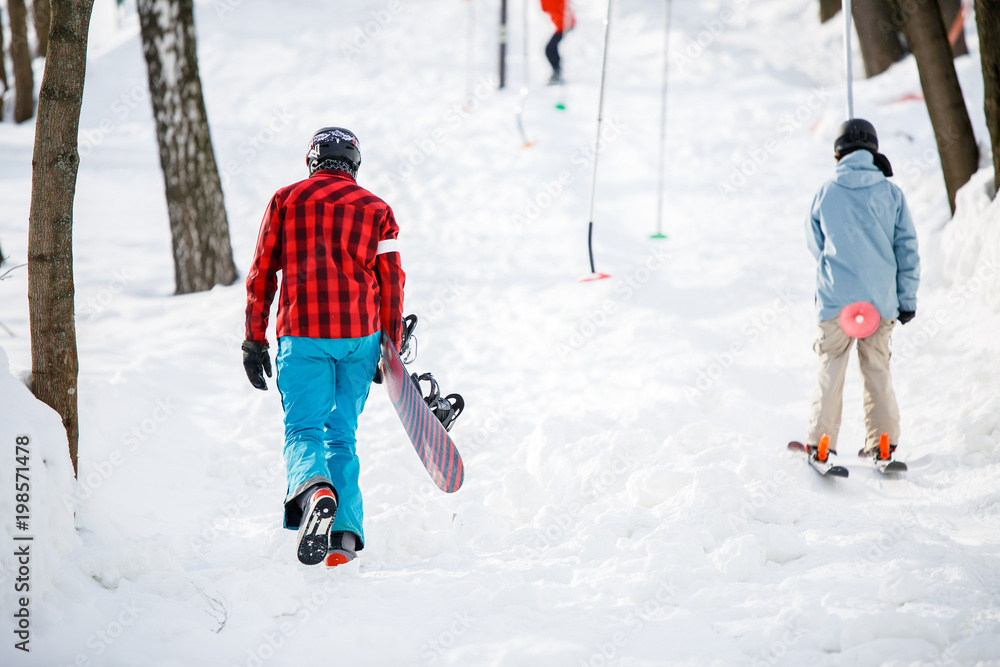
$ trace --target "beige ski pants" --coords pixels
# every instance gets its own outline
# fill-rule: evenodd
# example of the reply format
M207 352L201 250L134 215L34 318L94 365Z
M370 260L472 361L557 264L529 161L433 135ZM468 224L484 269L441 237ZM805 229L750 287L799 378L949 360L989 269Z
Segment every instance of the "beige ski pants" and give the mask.
M807 438L807 444L816 445L823 434L829 435L829 449L835 452L842 415L844 384L850 350L855 340L841 330L838 316L819 323L820 334L813 347L819 356L819 366L815 388L813 393ZM881 320L876 332L867 338L858 340L858 355L863 384L863 397L866 431L865 450L871 450L878 446L881 433L888 432L890 443L898 445L899 431L899 411L891 381L889 340L896 320Z

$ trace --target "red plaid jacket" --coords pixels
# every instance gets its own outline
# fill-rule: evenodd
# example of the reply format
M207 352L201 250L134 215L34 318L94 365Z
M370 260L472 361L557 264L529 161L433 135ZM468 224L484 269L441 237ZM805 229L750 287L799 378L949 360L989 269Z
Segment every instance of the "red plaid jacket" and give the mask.
M246 339L265 344L269 313L277 285L276 272L283 271L275 334L319 338L358 338L384 330L398 347L401 337L404 276L395 242L399 229L389 205L359 186L347 172L322 169L307 179L278 190L272 198L262 221L252 265L247 276Z

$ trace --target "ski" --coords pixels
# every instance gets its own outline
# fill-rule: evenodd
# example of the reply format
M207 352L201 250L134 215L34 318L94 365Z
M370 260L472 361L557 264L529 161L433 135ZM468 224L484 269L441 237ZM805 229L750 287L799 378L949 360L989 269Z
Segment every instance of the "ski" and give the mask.
M892 460L875 460L875 469L882 474L889 474L906 472L908 468L906 464L900 461Z
M381 342L382 356L380 367L384 386L408 436L417 454L436 485L443 491L450 493L457 491L464 481L464 468L462 459L445 426L436 414L444 408L457 410L448 422L448 427L465 404L457 405L451 395L437 402L442 405L429 406L425 400L418 384L420 377L412 378L405 369L403 360L390 339L383 333ZM416 318L410 315L407 324L408 333L415 326Z
M815 448L810 448L809 446L797 441L790 441L787 449L805 454L809 463L813 469L823 476L848 477L849 473L848 469L842 466L832 464L829 460L823 461L819 461Z
M871 458L875 468L880 474L893 474L905 472L909 469L906 464L892 458L896 448L895 445L890 444L888 434L884 432L880 437L878 449L871 452L866 452L864 448L859 451L859 457L864 458Z

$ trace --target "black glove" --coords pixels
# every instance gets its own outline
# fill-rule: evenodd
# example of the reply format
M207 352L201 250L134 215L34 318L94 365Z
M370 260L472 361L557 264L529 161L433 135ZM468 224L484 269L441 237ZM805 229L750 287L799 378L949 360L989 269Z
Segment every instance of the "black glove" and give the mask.
M382 384L383 378L381 367L380 363L376 368L375 373L372 381L376 384Z
M243 364L250 383L257 389L264 390L268 388L264 379L264 372L268 378L272 376L271 364L267 346L261 343L247 340L242 343L243 356Z
M904 325L913 319L915 316L916 311L910 311L900 310L897 318L900 323Z

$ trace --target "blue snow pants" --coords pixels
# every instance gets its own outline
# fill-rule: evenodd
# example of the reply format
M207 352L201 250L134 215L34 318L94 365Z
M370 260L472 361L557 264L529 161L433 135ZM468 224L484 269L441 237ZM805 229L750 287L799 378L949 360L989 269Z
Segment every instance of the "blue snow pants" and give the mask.
M277 383L284 411L285 436L284 455L288 484L284 510L284 528L297 529L303 515L297 497L316 483L330 484L337 495L338 509L331 531L349 531L358 536L358 551L364 545L362 497L359 486L360 465L356 452L356 429L367 398L380 355L380 334L376 333L366 337L346 339L326 339L286 336L280 338L276 359Z

